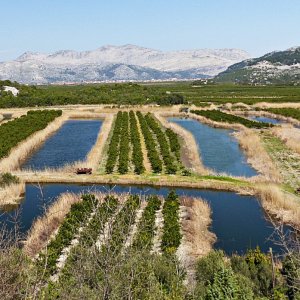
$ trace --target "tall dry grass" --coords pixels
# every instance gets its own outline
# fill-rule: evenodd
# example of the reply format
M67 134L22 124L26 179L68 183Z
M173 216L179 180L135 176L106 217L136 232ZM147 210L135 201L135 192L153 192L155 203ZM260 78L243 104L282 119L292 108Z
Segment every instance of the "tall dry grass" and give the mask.
M19 182L21 183L11 184L10 185L3 187L5 188L0 188L0 206L7 205L11 205L18 204L22 197L22 196L25 192L25 183L23 182Z
M35 257L47 244L50 239L54 234L57 230L64 219L66 215L70 210L72 204L76 203L81 201L81 194L64 193L50 206L49 206L44 215L36 219L31 228L28 234L26 241L24 245L24 250L27 255L31 257Z
M183 150L188 158L189 164L194 171L202 175L205 175L211 173L207 168L205 168L200 158L201 154L199 150L193 134L183 128L177 124L170 122L166 121L166 117L170 117L175 115L172 113L164 114L155 113L154 115L163 126L171 129L180 136L183 140L184 141Z
M289 125L284 125L284 126L272 128L271 132L285 143L287 147L299 154L300 154L300 130Z
M198 259L208 254L211 250L216 238L215 234L209 231L209 227L211 223L211 210L208 203L200 198L194 198L182 197L180 200L181 204L180 211L180 216L181 230L183 237L180 245L176 253L180 263L184 267L187 272L186 283L189 287L193 287L195 284L195 266Z
M29 155L36 149L51 135L60 128L63 124L69 117L65 115L61 115L63 116L57 118L46 127L46 128L35 133L28 138L23 141L16 147L12 149L8 157L4 158L0 161L0 172L9 172L15 170L19 168L22 162L24 162Z
M249 129L245 129L238 132L234 133L234 135L237 139L241 147L246 153L248 163L250 164L264 176L266 180L274 182L281 182L282 179L280 174L269 155L268 154L265 149L258 134L253 130Z
M204 256L210 252L214 243L216 239L215 234L209 231L209 227L212 221L211 218L211 209L207 201L200 198L195 198L183 197L180 199L182 207L185 207L185 212L183 215L182 225L182 229L184 237L184 243L188 249L189 255L196 260L197 259Z
M295 196L291 194L281 191L278 186L270 184L257 187L257 193L261 201L261 203L266 212L281 222L285 224L293 226L300 230L300 203L299 199Z

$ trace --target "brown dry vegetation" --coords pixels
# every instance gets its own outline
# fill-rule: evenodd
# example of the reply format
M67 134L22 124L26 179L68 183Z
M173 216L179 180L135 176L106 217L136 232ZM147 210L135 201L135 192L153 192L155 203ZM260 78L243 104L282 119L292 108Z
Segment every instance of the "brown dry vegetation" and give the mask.
M7 205L14 205L19 203L22 198L22 196L25 192L25 186L24 182L20 182L20 183L11 184L2 188L0 188L0 206Z
M257 186L257 193L261 201L262 206L266 212L284 224L295 226L298 229L300 229L300 202L298 198L292 194L286 193L279 189L277 185L267 184L269 185Z
M249 129L245 129L238 132L235 132L234 135L237 139L241 147L246 153L248 163L250 164L264 176L266 180L274 182L281 182L282 179L279 172L262 144L259 135L253 130Z
M183 237L181 244L177 251L178 258L181 264L187 271L187 282L192 285L194 281L195 264L198 259L206 255L211 251L216 238L215 234L209 231L209 227L211 223L211 210L208 203L200 198L193 198L183 197L180 199L181 203L181 225Z
M24 249L25 253L31 257L33 257L39 253L47 244L51 236L53 236L63 221L66 215L70 210L72 204L76 203L81 201L81 194L65 193L60 195L58 199L48 208L43 216L38 218L32 225L27 237L26 241L24 245Z
M300 154L300 130L289 125L284 125L284 126L272 128L271 132L276 136L282 140L289 148L299 154Z

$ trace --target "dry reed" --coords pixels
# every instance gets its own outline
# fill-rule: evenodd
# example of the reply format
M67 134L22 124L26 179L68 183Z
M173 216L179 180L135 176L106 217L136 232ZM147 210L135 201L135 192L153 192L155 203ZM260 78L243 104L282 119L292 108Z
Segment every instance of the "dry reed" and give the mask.
M263 207L265 211L278 220L284 224L293 226L300 230L300 203L299 199L295 195L284 192L277 186L270 184L257 187L257 193L260 198Z
M284 125L284 126L272 128L271 132L285 143L287 147L299 154L300 154L300 130L289 125Z
M44 215L36 219L29 232L26 241L24 245L24 249L25 253L31 257L35 257L47 244L50 238L57 230L63 221L66 215L70 210L72 204L76 203L81 201L81 194L64 193L48 208Z
M249 129L247 129L234 133L234 135L237 139L241 147L246 153L248 163L250 164L264 176L268 181L277 182L281 182L281 176L269 155L268 154L262 144L260 138L257 133L253 130Z
M22 182L14 184L12 184L8 185L3 188L0 188L0 206L7 205L11 205L18 204L22 197L22 196L25 192L25 184Z
M181 225L181 229L183 236L181 243L177 251L177 256L181 264L187 271L187 283L189 287L193 286L195 283L195 264L198 259L208 254L211 250L216 238L215 234L209 231L209 227L211 223L211 210L208 203L200 198L195 198L181 197L181 211L180 215Z

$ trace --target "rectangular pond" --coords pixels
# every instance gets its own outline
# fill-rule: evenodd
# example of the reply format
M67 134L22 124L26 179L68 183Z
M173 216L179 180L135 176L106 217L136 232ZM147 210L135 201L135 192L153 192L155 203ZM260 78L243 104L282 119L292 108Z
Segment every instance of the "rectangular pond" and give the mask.
M274 125L278 125L286 123L285 121L279 119L267 117L261 116L249 116L248 118L251 120L260 122L265 123L273 124Z
M260 246L262 250L267 252L271 246L276 253L280 252L280 248L273 241L268 239L274 231L271 225L266 219L263 211L258 200L252 196L243 196L230 192L181 188L175 189L177 194L193 197L200 197L209 202L212 210L212 225L210 230L216 234L217 240L214 247L218 249L222 249L228 254L237 252L241 254L246 252L250 248ZM118 193L129 192L143 196L153 194L166 196L172 190L168 188L156 188L148 186L125 186L91 185L53 184L42 185L42 194L38 186L34 185L26 185L26 197L19 207L20 212L19 217L22 232L25 234L30 228L34 220L43 214L44 207L55 201L60 194L66 192L72 192L77 193L82 192L91 193L94 191L100 191L106 193L110 191ZM14 208L16 209L0 214L0 222L10 228L12 228L12 220L18 208Z
M48 167L53 168L61 167L68 163L71 163L80 160L84 160L96 141L103 122L100 120L67 120L59 130L43 143L41 147L29 157L27 161L22 165L22 169L42 170Z
M257 175L257 171L248 164L244 153L239 146L238 142L231 134L233 130L214 128L192 119L174 118L169 118L168 120L181 126L192 133L197 143L203 165L208 168L215 171L217 173L225 173L234 176L240 176L251 177Z

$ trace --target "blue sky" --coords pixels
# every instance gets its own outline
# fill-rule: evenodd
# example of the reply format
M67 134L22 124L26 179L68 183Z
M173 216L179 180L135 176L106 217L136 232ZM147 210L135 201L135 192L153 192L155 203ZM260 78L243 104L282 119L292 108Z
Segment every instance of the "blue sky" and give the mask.
M82 50L91 50L107 44L113 45L132 44L164 50L174 50L204 48L240 48L246 50L253 56L258 56L270 51L284 49L294 46L300 46L300 0L147 0L25 0L13 0L11 1L1 1L0 28L0 61L14 59L25 51L52 52L63 49Z

